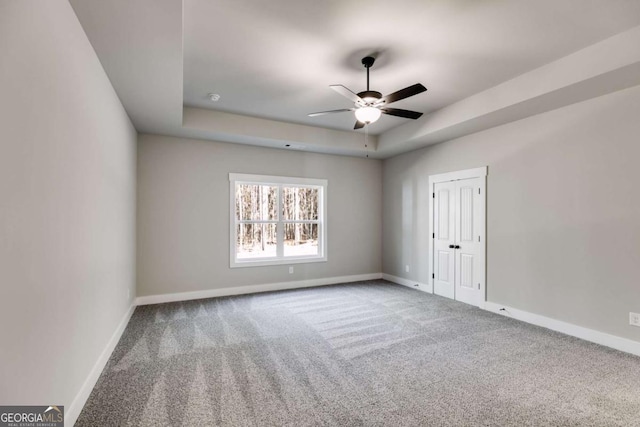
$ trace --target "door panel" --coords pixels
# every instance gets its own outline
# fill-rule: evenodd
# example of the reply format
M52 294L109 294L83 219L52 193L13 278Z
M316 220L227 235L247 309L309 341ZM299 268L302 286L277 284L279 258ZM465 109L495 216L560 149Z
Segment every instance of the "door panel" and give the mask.
M449 246L454 246L455 240L455 182L439 183L434 185L434 257L434 293L443 296L454 299L455 294L454 288L455 258L454 249Z
M473 213L473 186L469 186L469 183L466 183L465 186L459 188L460 221L460 230L458 242L468 242L473 240L473 230L474 232L473 221L474 218Z
M473 254L460 253L460 286L467 288L473 288L473 268L474 258Z
M445 240L450 240L450 229L453 224L449 221L450 207L450 189L443 188L438 190L436 198L439 200L438 207L439 218L442 218L439 222L438 231L438 239Z
M450 252L446 251L438 251L438 274L436 278L441 281L448 283L450 282L449 270L451 263L452 265L452 260L450 260Z

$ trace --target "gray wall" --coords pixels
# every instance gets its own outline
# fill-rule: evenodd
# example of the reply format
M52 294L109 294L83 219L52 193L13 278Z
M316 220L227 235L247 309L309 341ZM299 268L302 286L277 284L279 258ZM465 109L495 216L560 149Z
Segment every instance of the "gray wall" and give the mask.
M67 1L2 1L0 5L0 366L0 404L64 404L67 410L131 304L135 289L135 147L137 135L70 6Z
M152 135L141 135L138 141L138 220L137 283L139 296L155 295L241 286L374 273L381 272L381 231L382 227L381 164L380 160L326 155ZM295 264L294 274L288 274L288 265L261 267L229 268L229 172L328 179L328 261L324 263Z
M487 282L488 300L589 328L640 341L640 328L627 325L629 311L640 312L640 169L637 164L640 157L640 86L605 96L386 160L383 165L384 222L383 272L422 282L428 282L428 236L431 231L428 222L428 175L488 165L487 204ZM406 263L413 266L411 273L403 273Z

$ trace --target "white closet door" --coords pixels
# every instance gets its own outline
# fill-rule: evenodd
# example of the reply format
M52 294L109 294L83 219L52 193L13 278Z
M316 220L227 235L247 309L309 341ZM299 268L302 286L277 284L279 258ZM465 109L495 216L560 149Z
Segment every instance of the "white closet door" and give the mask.
M483 211L484 207L484 180L480 178L459 180L455 182L455 230L456 236L455 249L455 299L470 304L478 306L484 301L481 284L484 271L481 254L484 237L480 234L483 228L481 223L484 219Z
M453 299L455 294L455 283L454 279L455 275L455 263L454 259L455 255L455 223L456 183L452 181L435 184L434 191L434 293L443 296Z

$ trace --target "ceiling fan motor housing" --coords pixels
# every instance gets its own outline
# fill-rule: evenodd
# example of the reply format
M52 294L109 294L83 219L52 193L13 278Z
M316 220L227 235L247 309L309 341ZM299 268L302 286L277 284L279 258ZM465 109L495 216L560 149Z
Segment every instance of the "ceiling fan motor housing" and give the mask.
M366 105L370 105L376 102L382 98L382 94L380 92L367 90L368 91L362 91L357 94L361 99L365 101ZM358 105L358 103L355 104Z

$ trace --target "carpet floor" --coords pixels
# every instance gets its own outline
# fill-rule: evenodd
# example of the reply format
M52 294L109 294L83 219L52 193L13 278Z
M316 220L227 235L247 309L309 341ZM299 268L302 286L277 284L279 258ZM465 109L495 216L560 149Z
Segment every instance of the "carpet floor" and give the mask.
M640 358L504 317L453 301L380 280L297 290L142 306L137 308L75 425L80 426L527 426L640 426Z

